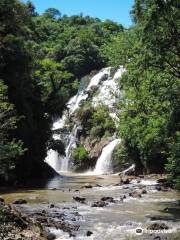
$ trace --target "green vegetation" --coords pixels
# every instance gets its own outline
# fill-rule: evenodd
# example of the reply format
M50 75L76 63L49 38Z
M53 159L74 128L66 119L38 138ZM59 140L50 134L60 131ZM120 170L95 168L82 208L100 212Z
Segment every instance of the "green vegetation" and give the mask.
M77 112L77 116L81 123L83 129L82 131L82 135L86 137L88 136L92 139L98 139L104 137L112 136L116 129L115 125L112 119L109 115L108 108L102 105L95 107L94 108L91 104L91 102L86 102Z
M87 150L85 149L83 145L78 146L76 149L75 148L72 155L74 163L75 169L74 169L75 171L82 170L86 169L88 164L88 161L89 159Z
M61 154L64 148L62 143L53 141L51 127L53 118L61 115L69 98L77 91L80 78L92 70L98 70L106 65L106 61L100 50L101 46L109 41L111 36L123 31L123 26L108 20L103 22L99 19L81 15L71 16L62 15L57 9L51 8L46 10L44 14L38 16L33 5L29 0L25 5L18 0L2 0L0 3L0 54L1 58L0 69L0 104L1 108L0 117L1 124L0 131L0 177L1 181L10 180L10 176L13 168L13 182L17 181L22 181L35 177L41 177L38 175L44 171L43 165L46 154L48 148L57 149Z
M179 2L174 0L162 1L136 0L132 12L132 16L134 20L134 26L126 31L112 38L111 42L102 48L104 55L109 58L109 63L114 65L123 64L127 70L120 82L120 87L124 93L124 99L119 102L119 107L123 110L120 116L119 134L124 141L124 146L126 150L126 155L136 163L136 168L140 171L151 173L152 172L163 172L166 164L166 168L170 175L170 181L176 188L180 188L180 181L179 177L180 173L179 137L180 125L180 94L179 49Z
M161 0L157 1L141 0L136 0L131 13L135 24L130 29L124 29L121 25L108 20L103 22L99 19L81 15L71 16L62 15L57 9L52 8L48 9L41 15L37 14L31 2L22 3L18 0L0 0L0 7L0 139L0 182L7 180L11 182L20 181L34 177L39 177L39 173L43 172L44 159L48 148L55 149L62 153L64 149L63 143L52 141L52 124L53 118L61 115L69 98L77 92L80 78L93 70L97 70L108 65L115 66L124 65L127 71L123 76L119 86L123 93L123 97L119 100L118 107L122 110L119 116L120 120L118 131L123 143L115 155L117 165L119 160L123 162L135 162L137 173L146 172L146 173L167 171L170 183L176 188L180 189L180 121L180 90L179 21L180 13L178 0ZM93 108L90 102L83 105L76 114L82 124L82 136L97 139L108 136L112 136L116 129L112 120L104 106ZM74 151L74 157L77 167L82 166L84 161L89 161L87 151L81 145Z

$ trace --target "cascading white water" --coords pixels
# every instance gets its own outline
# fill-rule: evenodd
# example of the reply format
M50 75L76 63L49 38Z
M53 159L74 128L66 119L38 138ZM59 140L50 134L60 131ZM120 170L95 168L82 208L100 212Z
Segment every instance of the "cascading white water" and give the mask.
M120 143L120 139L116 139L112 141L109 144L104 147L100 156L98 159L94 170L93 173L99 175L108 173L112 173L112 163L111 158L112 160L112 155L113 151L118 144Z
M59 120L54 122L52 129L55 130L63 130L66 126L66 122L71 116L80 106L82 101L85 101L88 97L91 90L94 86L98 88L99 92L98 95L94 96L92 100L92 104L94 107L100 104L106 105L109 109L109 115L111 116L115 123L118 122L117 112L111 111L113 109L113 105L116 101L117 97L120 93L117 80L120 78L125 70L121 65L120 67L114 74L112 77L112 67L105 68L100 71L94 76L90 79L89 83L87 82L84 86L84 80L87 80L86 77L81 80L81 84L78 93L69 100L67 104L67 110ZM49 150L46 157L45 161L57 171L62 172L67 172L71 164L69 162L72 150L72 149L76 147L77 137L77 127L75 123L72 132L68 134L68 140L66 144L65 156L60 156L57 152L53 150ZM117 140L114 140L104 148L102 154L105 154L99 158L95 170L99 174L100 172L104 173L110 171L110 166L108 171L107 169L111 159L111 155L114 148L116 146ZM56 141L56 139L64 141L62 137L56 133L52 136ZM100 158L102 164L98 163Z

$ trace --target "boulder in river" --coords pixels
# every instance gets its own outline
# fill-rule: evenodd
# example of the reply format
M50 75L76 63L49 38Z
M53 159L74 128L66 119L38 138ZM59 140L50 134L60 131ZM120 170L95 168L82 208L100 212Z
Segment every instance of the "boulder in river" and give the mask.
M123 184L129 184L130 183L130 179L127 177L120 177L120 183Z
M147 194L147 190L145 189L144 188L141 192L141 194Z
M47 240L52 240L56 239L56 235L52 233L49 233L47 236Z
M114 203L116 202L113 197L102 197L101 200L102 201Z
M27 204L27 201L24 199L17 199L15 200L11 203L19 205L22 204Z
M92 207L104 207L108 205L108 203L104 201L100 200L101 201L97 201L92 204Z
M88 230L86 234L87 237L88 235L88 237L92 235L94 233Z
M1 196L0 198L0 204L4 204L5 202L5 201Z
M140 193L136 191L132 191L134 192L130 192L129 195L130 196L134 198L141 198L141 193Z
M166 230L170 228L164 223L158 222L157 222L152 224L146 229L153 230Z
M82 187L85 188L93 188L93 186L91 184L87 183Z
M77 197L73 197L74 200L81 203L85 203L86 198L75 196Z

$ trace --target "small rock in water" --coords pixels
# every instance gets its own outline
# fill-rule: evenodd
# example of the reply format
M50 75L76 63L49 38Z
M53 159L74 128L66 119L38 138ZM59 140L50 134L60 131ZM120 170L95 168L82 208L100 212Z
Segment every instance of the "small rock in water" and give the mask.
M166 230L170 228L164 223L160 223L156 222L158 223L154 223L147 228L147 229L154 230Z
M154 188L158 191L161 191L162 190L161 186L157 186Z
M120 201L124 201L122 200L126 199L126 195L122 195L124 196L120 196Z
M54 204L49 204L51 205L48 207L53 208L56 206Z
M23 204L27 204L27 201L24 199L17 199L12 202L14 204L20 204L18 205Z
M108 203L104 201L100 200L101 201L94 202L91 207L104 207L108 205Z
M102 187L102 185L98 184L96 184L95 187Z
M141 194L139 192L135 191L130 193L129 192L129 196L130 196L134 198L141 198Z
M55 234L51 233L50 232L47 236L47 240L52 240L56 239L56 238Z
M130 182L129 178L127 177L121 177L120 179L120 183L125 184L129 184Z
M103 197L102 196L101 201L104 201L114 203L115 201L113 197Z
M2 204L3 203L4 205L5 201L1 196L0 198L0 203Z
M147 190L143 189L141 193L142 194L147 194Z
M165 178L161 178L157 180L157 183L167 183L167 179Z
M91 184L87 183L82 187L87 188L93 188L93 186Z
M74 200L81 203L85 203L86 198L75 196L77 197L73 197Z
M88 237L92 235L94 233L88 230L86 234L87 237L88 235Z

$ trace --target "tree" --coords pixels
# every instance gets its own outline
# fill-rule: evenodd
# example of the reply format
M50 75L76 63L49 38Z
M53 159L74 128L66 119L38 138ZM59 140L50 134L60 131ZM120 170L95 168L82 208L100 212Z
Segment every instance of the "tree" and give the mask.
M61 14L59 10L54 8L49 8L45 11L44 16L47 17L54 19L59 19L61 16Z
M22 155L24 152L23 145L22 141L13 138L12 131L17 128L17 117L14 108L13 104L10 104L8 100L7 91L7 86L2 82L4 81L0 80L0 167L1 165L0 172L0 179L10 180L9 179L10 171L15 164L15 160L16 160L18 156Z

